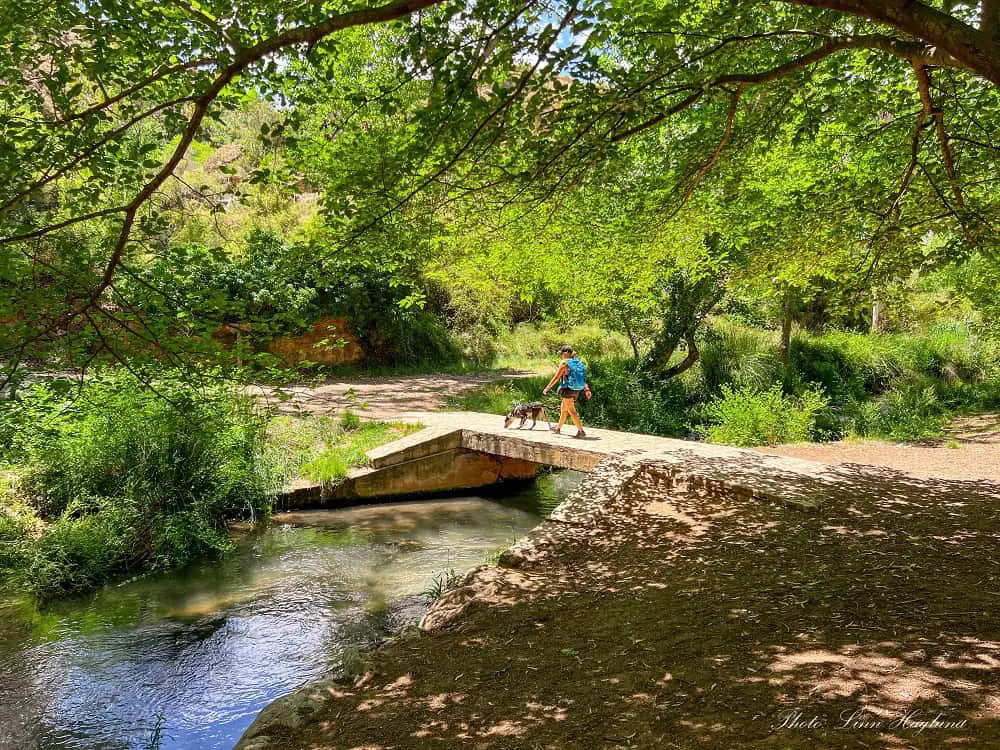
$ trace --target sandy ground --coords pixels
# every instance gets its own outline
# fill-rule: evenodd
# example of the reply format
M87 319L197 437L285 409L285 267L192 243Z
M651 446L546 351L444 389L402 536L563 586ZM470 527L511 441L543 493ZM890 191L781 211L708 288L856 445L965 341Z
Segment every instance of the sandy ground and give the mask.
M959 417L948 426L945 437L916 444L898 444L870 441L795 444L759 449L764 452L833 464L844 464L885 466L922 478L940 478L962 480L982 480L1000 483L1000 414L987 414L974 417Z
M334 414L349 408L364 418L391 420L406 412L439 410L444 407L447 398L505 377L516 377L534 374L513 371L478 374L391 376L332 381L319 385L292 385L278 389L261 386L260 391L269 402L277 407L279 412L292 415L301 413Z

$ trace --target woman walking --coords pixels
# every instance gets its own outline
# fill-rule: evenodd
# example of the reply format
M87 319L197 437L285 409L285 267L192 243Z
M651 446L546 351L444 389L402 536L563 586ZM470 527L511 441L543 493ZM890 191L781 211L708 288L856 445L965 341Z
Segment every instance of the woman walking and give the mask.
M576 408L576 400L582 392L589 399L591 395L591 391L586 381L586 365L576 357L571 346L563 346L560 351L561 361L556 373L543 391L546 396L558 382L558 394L561 399L561 406L560 417L557 425L550 429L555 433L559 433L568 416L577 427L576 438L583 438L586 434Z

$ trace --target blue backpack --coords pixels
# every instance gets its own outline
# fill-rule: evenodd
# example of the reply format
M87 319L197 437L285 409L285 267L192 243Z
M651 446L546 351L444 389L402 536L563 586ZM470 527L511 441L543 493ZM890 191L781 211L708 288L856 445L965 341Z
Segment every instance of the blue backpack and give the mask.
M567 375L563 379L562 386L574 390L584 390L586 382L586 365L579 359L574 357L566 361L568 369Z

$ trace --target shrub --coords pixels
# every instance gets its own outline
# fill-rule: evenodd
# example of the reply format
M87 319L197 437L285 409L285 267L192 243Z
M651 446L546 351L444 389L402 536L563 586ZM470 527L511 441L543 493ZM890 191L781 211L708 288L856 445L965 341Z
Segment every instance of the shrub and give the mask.
M878 437L902 440L939 435L947 414L938 397L933 386L918 382L904 384L891 390L876 400L855 404L853 433L861 437Z
M265 419L249 398L228 387L199 389L182 382L156 382L154 391L131 376L109 375L92 378L79 389L62 392L56 386L37 386L7 408L3 416L11 436L7 455L21 463L23 489L49 524L33 548L30 587L43 595L79 590L115 575L184 564L195 558L228 550L227 518L262 518L269 514L277 477L264 457Z
M663 380L644 372L639 364L633 360L610 360L592 362L587 376L593 391L592 399L581 403L581 414L587 423L607 428L670 436L682 436L689 431L687 412L688 396L684 384L677 379Z
M369 329L361 325L361 341L371 362L382 365L447 365L457 363L462 357L461 341L456 340L438 317L425 311L398 308L389 310L381 310L371 314L370 333L363 333Z
M723 385L731 385L737 388L748 388L765 389L778 380L781 372L781 364L778 358L776 342L773 333L717 320L705 333L700 352L699 367L702 383L700 388L704 397L708 398L719 394Z
M722 395L706 405L705 414L711 424L704 432L710 442L723 443L741 446L772 445L781 443L806 441L815 437L817 416L828 408L828 398L819 390L806 390L797 398L785 395L777 384L766 390L750 388L735 390L729 385L722 387Z
M33 510L15 501L5 485L2 489L2 501L0 501L0 582L14 572L28 566L32 540L38 522Z

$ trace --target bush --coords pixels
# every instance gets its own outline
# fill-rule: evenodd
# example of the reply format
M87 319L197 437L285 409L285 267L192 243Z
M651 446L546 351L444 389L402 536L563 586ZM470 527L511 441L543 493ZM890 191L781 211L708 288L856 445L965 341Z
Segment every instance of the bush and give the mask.
M939 326L923 334L886 334L876 335L845 332L834 332L818 336L801 335L793 339L785 385L787 390L795 390L798 383L818 382L834 400L843 403L858 401L887 392L903 377L922 376L945 379L952 385L959 381L974 382L988 378L1000 364L1000 357L995 344L982 340L963 326Z
M460 361L463 355L462 342L456 339L436 316L428 312L397 309L381 311L372 317L371 334L361 336L361 342L371 363L379 365L449 365Z
M278 477L264 458L265 419L249 398L230 387L199 389L182 382L156 382L154 391L131 376L111 375L92 378L77 391L61 391L57 386L37 386L6 408L7 459L17 461L23 474L22 487L48 525L31 552L33 573L27 583L40 594L48 595L84 589L112 576L174 566L230 548L226 519L241 518L257 519L268 516Z
M773 445L782 443L807 441L816 437L817 416L828 408L828 400L819 390L806 390L798 398L785 395L777 384L766 390L750 388L735 390L729 385L722 387L722 395L706 405L705 414L711 425L705 431L706 438L711 442L742 446Z
M905 384L891 390L876 400L854 405L854 434L860 437L905 440L939 435L946 417L946 412L937 395L933 386L917 382Z
M676 379L662 380L643 371L640 364L632 360L611 360L592 362L587 375L594 395L590 400L582 403L581 414L587 423L606 428L670 436L682 436L689 432L687 392L683 383Z
M31 541L35 533L37 518L32 510L15 501L7 486L2 488L2 500L0 500L0 582L16 571L24 569L30 565Z
M782 365L779 361L775 336L770 332L725 322L717 321L706 332L700 350L699 368L702 395L707 398L718 395L725 384L737 388L747 388L766 389L780 378Z

